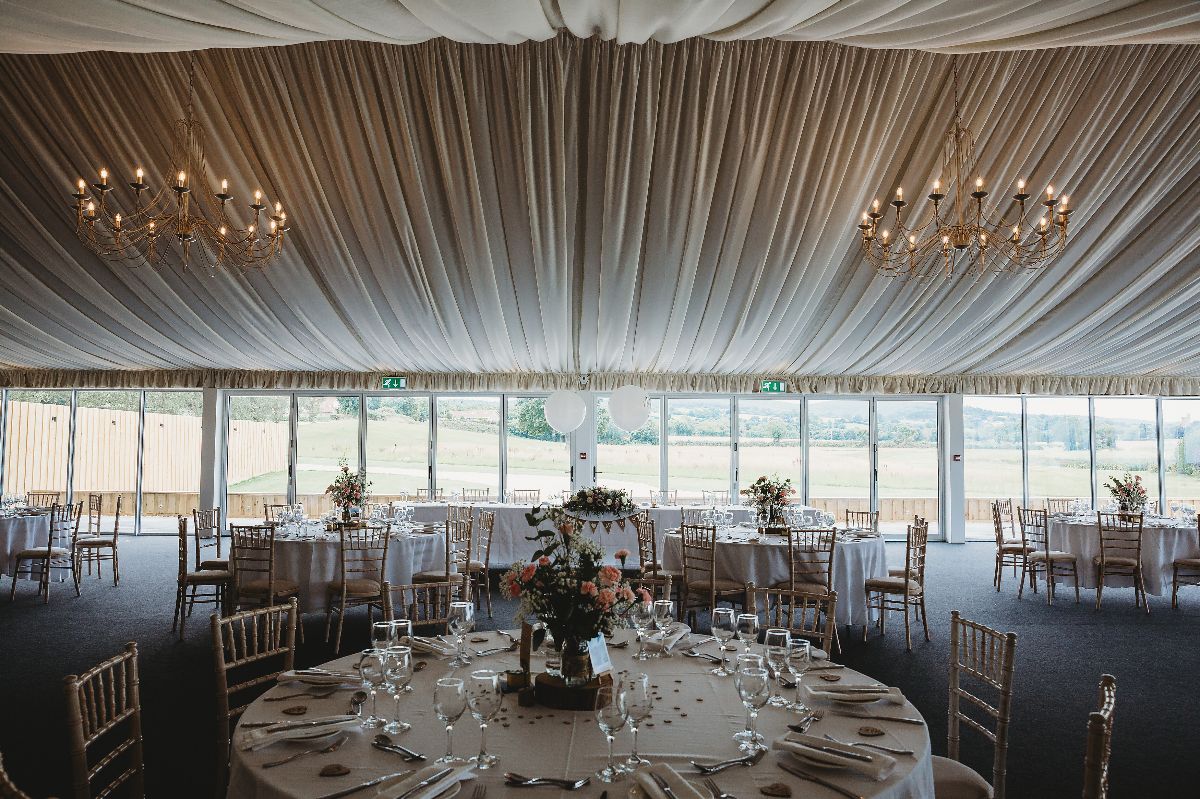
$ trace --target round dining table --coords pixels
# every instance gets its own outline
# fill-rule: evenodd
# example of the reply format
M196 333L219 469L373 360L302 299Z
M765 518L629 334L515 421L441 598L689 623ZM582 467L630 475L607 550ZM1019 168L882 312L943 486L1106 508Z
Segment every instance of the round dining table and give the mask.
M714 556L717 577L742 583L752 582L759 588L770 588L791 578L787 535L761 534L751 527L735 526L718 528ZM838 594L836 617L840 625L863 625L869 621L864 586L867 579L888 576L885 545L881 536L843 531L837 535L831 579L832 587ZM675 531L665 537L665 545L660 551L663 569L679 574L682 570L681 536Z
M279 720L326 717L350 711L351 684L327 697L268 702L263 699L295 692L304 687L291 682L276 686L246 709L234 734L228 796L243 799L308 799L345 791L370 780L427 766L446 751L446 730L434 715L431 697L435 680L450 673L463 678L475 669L508 670L519 666L516 651L474 658L470 665L452 670L447 661L417 654L429 666L418 671L399 705L399 715L413 727L393 740L429 758L413 765L399 755L370 746L379 731L354 725L346 730L347 740L334 752L301 756L284 765L267 768L264 764L320 745L278 741L258 750L244 749L244 725ZM653 688L654 709L639 731L638 752L653 763L670 765L705 797L709 795L689 761L715 762L740 755L731 736L744 727L745 713L732 678L712 675L710 661L682 656L679 646L670 657L639 662L631 658L635 645L623 649L609 648L615 670L648 673ZM504 772L575 780L592 775L606 763L607 746L592 712L574 712L539 706L518 706L515 694L505 694L501 711L488 727L487 750L500 758L496 767L473 772L471 781L486 788L488 799L524 796L596 796L607 788L611 799L634 797L630 776L610 786L593 777L586 789L572 793L554 788L522 788L505 785ZM916 708L905 700L901 704L839 705L809 696L807 703L824 714L807 731L814 736L829 735L843 741L871 742L913 753L896 755L894 770L879 781L852 770L804 766L810 773L865 799L915 799L934 795L929 733ZM778 763L783 754L770 750L755 766L728 769L713 778L725 792L748 799L773 782L791 785L794 797L838 797L837 792L784 771ZM757 727L768 743L787 734L786 725L802 718L790 709L767 706L761 710ZM468 712L453 727L454 754L467 758L479 751L480 729ZM820 684L817 674L838 673L844 686L873 682L849 668L805 674L803 685ZM495 633L484 633L471 648L501 647L508 641ZM331 671L352 671L359 657L354 654L323 665ZM350 796L395 798L398 789L369 787ZM618 733L616 749L622 759L629 753L630 733ZM332 763L347 767L347 774L325 777L319 773ZM380 715L392 714L393 698L383 693L379 698ZM284 715L284 708L303 704L304 715ZM869 739L858 732L870 726L883 732ZM631 640L632 631L617 632L615 641ZM543 660L535 652L532 669L540 672ZM715 642L700 644L701 651L716 652ZM465 799L474 793L469 782L459 796Z
M1200 535L1195 525L1165 517L1146 515L1143 526L1141 559L1145 589L1148 594L1159 596L1170 594L1173 578L1173 562L1178 559L1200 557ZM1096 513L1084 515L1055 515L1048 520L1048 532L1049 546L1053 549L1077 555L1077 568L1080 588L1094 589L1098 586L1093 558L1100 555L1100 539ZM1105 576L1105 587L1132 587L1132 578L1115 576ZM1070 578L1057 577L1059 585L1070 585Z
M49 543L50 521L49 514L40 513L0 516L0 574L11 576L16 564L16 555L24 550L39 547L44 547Z

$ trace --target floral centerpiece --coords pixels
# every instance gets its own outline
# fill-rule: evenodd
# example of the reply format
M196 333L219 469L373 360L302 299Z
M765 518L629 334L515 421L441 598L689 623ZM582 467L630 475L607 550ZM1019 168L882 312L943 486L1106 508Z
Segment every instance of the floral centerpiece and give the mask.
M563 504L563 509L578 518L597 520L623 518L636 513L638 509L628 492L623 489L611 489L600 486L582 489L569 497Z
M1110 477L1105 486L1116 501L1121 512L1137 513L1143 511L1147 504L1148 495L1140 476L1135 476L1127 471L1122 478Z
M748 498L749 504L756 508L766 527L776 527L785 526L782 509L789 504L796 491L790 479L771 479L764 475L759 477L754 483L739 492Z
M501 578L502 595L519 601L516 617L519 622L534 616L548 628L562 654L562 675L567 685L581 685L590 678L590 666L586 652L586 642L598 635L611 633L630 606L640 598L646 602L650 595L643 589L635 592L616 567L603 564L603 552L599 545L582 533L578 523L560 508L552 507L525 514L535 534L530 539L538 545L529 562L516 561Z
M326 492L331 498L335 506L342 508L344 520L349 520L352 508L361 508L366 502L370 495L369 489L371 482L366 480L365 471L351 472L347 460L343 458L339 461L340 469L332 484L327 487Z

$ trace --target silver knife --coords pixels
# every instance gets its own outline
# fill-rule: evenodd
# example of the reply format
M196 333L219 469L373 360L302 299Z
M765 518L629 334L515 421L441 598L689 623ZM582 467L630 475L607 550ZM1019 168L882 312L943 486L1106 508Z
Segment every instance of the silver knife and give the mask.
M318 797L317 799L339 799L357 792L366 788L372 787L388 780L408 775L414 772L410 770L390 774L375 778L351 787Z
M830 709L825 712L835 715L851 718L892 721L916 725L925 725L925 720L918 718L900 717L887 715L867 714L848 712L834 709Z
M845 751L839 748L829 747L815 743L795 741L793 743L825 753L833 755L863 762L871 763L873 760L870 756L855 752Z
M784 770L799 778L819 784L849 799L863 799L863 797L841 786L810 773L792 765L780 759L777 764Z
M395 797L392 799L407 799L423 789L440 781L451 774L454 770L451 768L445 768Z
M333 718L295 721L285 720L279 720L263 722L247 722L240 725L243 729L266 728L275 728L271 731L279 731L312 727L317 727L331 724L344 723L354 718L352 717L337 717Z

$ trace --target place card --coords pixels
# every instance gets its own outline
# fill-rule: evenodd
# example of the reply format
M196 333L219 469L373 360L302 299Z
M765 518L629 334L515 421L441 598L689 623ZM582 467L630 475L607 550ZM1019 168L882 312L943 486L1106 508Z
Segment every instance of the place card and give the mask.
M600 634L588 641L588 652L593 674L598 677L611 674L613 670L610 655L604 635Z

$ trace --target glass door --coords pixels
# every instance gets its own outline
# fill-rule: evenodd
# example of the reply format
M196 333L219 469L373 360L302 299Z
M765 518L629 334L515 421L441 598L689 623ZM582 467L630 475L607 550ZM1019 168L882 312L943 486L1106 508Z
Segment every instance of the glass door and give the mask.
M863 511L871 509L872 485L870 433L871 429L871 400L812 399L808 403L807 436L808 504L835 516L838 524L844 525L846 510Z
M336 477L343 462L355 473L360 469L359 444L361 397L356 395L297 395L296 400L296 449L294 498L297 503L303 503L308 517L316 517L334 509L326 490Z
M226 469L227 500L225 505L228 522L238 524L258 524L264 521L264 505L290 502L291 395L235 395L228 398Z
M930 538L940 537L940 491L939 400L877 399L875 403L875 456L876 498L880 529L884 533L902 538L915 515L924 518L929 524Z
M609 412L609 396L597 396L596 401L596 477L598 482L610 487L629 491L635 503L649 502L652 493L662 490L662 452L661 443L662 421L662 398L654 397L649 400L649 414L645 423L638 430L625 431L614 423ZM580 482L585 484L592 474L586 474Z

